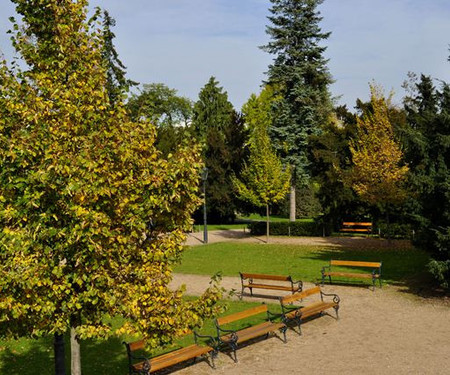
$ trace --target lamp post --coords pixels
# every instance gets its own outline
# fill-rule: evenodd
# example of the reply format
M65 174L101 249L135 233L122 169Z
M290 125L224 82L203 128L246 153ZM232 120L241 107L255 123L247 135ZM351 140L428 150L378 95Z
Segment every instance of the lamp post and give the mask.
M206 183L208 175L208 170L205 166L205 168L203 168L201 177L203 181L203 194L204 198L203 211L204 216L203 218L204 224L203 243L206 244L208 243L207 221L207 217L206 198Z

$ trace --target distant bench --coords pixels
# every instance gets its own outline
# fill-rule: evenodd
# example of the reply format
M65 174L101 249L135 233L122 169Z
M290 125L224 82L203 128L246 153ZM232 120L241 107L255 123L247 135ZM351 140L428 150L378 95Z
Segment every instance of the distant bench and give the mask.
M355 278L372 279L373 289L375 291L375 285L377 280L379 281L380 289L382 285L381 276L381 272L382 262L370 262L356 261L334 260L330 260L329 266L323 267L322 272L322 286L326 278L328 277L330 284L332 281L332 277ZM371 272L353 272L333 271L333 267L337 267L341 266L343 267L362 268L366 269L371 267Z
M154 372L197 357L206 357L210 354L211 367L215 368L214 359L217 353L216 348L214 348L215 339L213 337L209 336L200 335L194 331L194 344L189 346L178 349L171 352L148 359L140 353L145 349L145 340L139 340L131 343L123 342L127 350L129 366L129 375L148 375ZM199 345L198 338L207 338L212 346L208 345Z
M230 347L234 355L234 361L237 362L237 358L236 351L240 343L259 337L273 333L278 330L283 333L284 338L283 340L286 344L286 330L287 328L283 322L271 322L271 316L276 316L270 312L265 304L216 319L215 323L217 331L217 340L220 344L224 344ZM254 316L265 312L268 318L262 323L237 330L223 328L230 323Z
M372 223L370 222L343 222L340 230L341 232L352 233L365 233L369 234L372 233Z
M306 319L318 315L322 315L328 309L333 308L336 313L336 319L339 318L338 312L339 308L340 298L335 294L326 294L322 292L319 286L281 298L280 299L283 320L287 326L292 321L298 325L300 335L301 333L301 323ZM321 296L319 300L306 305L299 306L294 305L295 302L301 301L305 298L316 294ZM324 296L328 297L332 297L332 299L327 301L324 300Z
M299 280L297 281L292 280L291 276L284 276L263 274L243 273L240 272L241 284L242 288L241 293L241 299L244 293L244 289L247 288L250 290L250 295L253 296L253 289L263 289L283 291L287 291L293 293L300 291L302 291L303 286L303 282ZM283 285L282 282L288 283Z

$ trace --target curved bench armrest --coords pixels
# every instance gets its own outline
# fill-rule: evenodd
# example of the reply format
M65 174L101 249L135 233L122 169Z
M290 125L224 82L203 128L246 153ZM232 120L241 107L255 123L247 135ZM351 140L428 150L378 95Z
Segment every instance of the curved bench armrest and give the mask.
M330 294L324 293L321 290L321 294L322 296L333 297L333 302L337 303L338 305L340 302L340 297L338 295L334 294Z

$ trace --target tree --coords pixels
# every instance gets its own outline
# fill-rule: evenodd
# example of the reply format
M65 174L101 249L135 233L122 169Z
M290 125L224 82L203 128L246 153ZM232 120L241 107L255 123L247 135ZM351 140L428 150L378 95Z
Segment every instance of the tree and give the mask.
M243 119L233 108L232 104L228 100L228 96L218 84L214 77L211 77L206 85L201 89L198 101L194 104L193 132L203 147L203 156L205 165L208 169L208 186L206 192L206 198L208 202L208 217L211 222L228 222L234 220L237 207L237 201L233 192L233 187L231 179L231 175L238 175L243 161L247 156L247 151L245 147L247 136Z
M167 155L175 150L179 144L185 140L190 138L188 130L191 123L193 112L193 104L191 100L185 97L178 96L176 89L171 89L162 83L143 84L143 91L138 95L133 95L127 103L131 118L135 121L145 119L158 126L157 145L158 149Z
M244 105L243 110L246 120L251 130L250 145L250 156L241 173L241 178L234 177L233 182L238 194L241 198L257 206L266 208L266 242L269 242L269 206L284 198L289 189L290 175L289 167L284 170L280 160L275 153L271 145L267 130L272 121L270 107L273 99L271 87L266 87L261 93L259 97L252 95L248 102Z
M111 105L115 104L119 100L121 100L124 94L128 92L130 88L137 85L139 83L126 78L126 68L120 59L114 45L113 40L115 36L111 29L116 23L115 19L110 16L108 10L103 10L103 29L102 33L103 41L102 57L104 62L107 74L107 80L106 87Z
M302 184L306 185L310 176L310 157L309 136L320 134L320 127L327 122L332 108L328 87L333 81L326 65L327 61L323 56L326 48L319 44L328 38L331 33L323 33L318 25L322 19L317 9L323 0L270 0L273 5L270 11L272 15L268 17L272 25L267 27L266 31L271 38L270 42L261 48L267 52L276 56L268 71L268 83L274 87L277 95L282 99L275 102L273 107L274 115L274 121L269 131L270 136L277 152L282 158L284 163L292 167L291 195L291 209L290 217L291 221L295 220L295 187Z
M371 111L365 111L362 116L357 118L357 138L351 142L350 147L352 158L352 166L345 177L347 182L362 200L374 206L378 206L383 212L389 213L389 206L404 202L407 196L406 183L408 168L403 162L403 154L398 143L394 137L394 132L389 116L389 100L385 99L380 89L370 84L371 96Z
M72 375L80 375L79 340L91 337L105 337L115 332L104 319L106 315L122 315L126 322L117 332L140 333L152 347L169 342L173 337L200 323L203 316L210 314L217 295L214 285L197 301L185 302L181 290L172 291L168 288L173 264L179 260L185 231L191 224L191 216L198 204L198 174L201 167L198 148L180 148L165 160L155 148L155 127L145 122L131 122L124 107L120 103L110 108L107 89L107 76L102 57L103 43L101 32L92 29L86 19L88 1L54 0L13 0L23 25L14 24L13 45L25 63L24 70L9 67L5 61L0 62L0 264L2 297L0 301L0 333L4 335L33 335L62 334L71 330Z
M411 92L405 99L405 106L409 127L403 136L405 148L405 155L411 170L411 180L412 189L415 193L411 199L413 201L411 214L418 229L418 245L430 253L433 259L429 265L429 269L443 287L450 288L450 140L450 86L446 83L442 83L442 90L437 90L430 76L421 75L419 80L412 76Z

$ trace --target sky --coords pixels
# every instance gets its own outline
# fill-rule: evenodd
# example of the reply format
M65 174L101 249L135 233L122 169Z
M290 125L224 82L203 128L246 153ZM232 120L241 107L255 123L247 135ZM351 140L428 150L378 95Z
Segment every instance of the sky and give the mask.
M236 109L240 110L252 93L258 93L268 67L274 57L258 48L270 41L266 31L270 5L270 0L90 0L89 8L97 6L107 10L116 21L114 42L120 58L127 67L127 77L142 84L160 82L177 90L178 94L196 100L199 92L211 76L216 77ZM407 78L407 72L423 73L436 79L435 83L439 86L441 80L450 82L450 65L448 61L450 40L450 0L325 0L318 8L323 19L320 25L323 31L332 33L329 39L322 43L327 47L325 57L329 59L328 66L335 82L330 89L338 104L345 104L352 110L357 98L369 100L369 82L375 82L385 88L386 95L393 89L395 102L399 104L405 93L401 86ZM9 61L13 55L9 35L5 32L12 26L8 18L15 15L14 6L9 0L0 0L0 50Z

